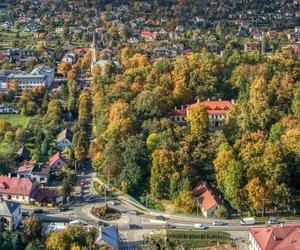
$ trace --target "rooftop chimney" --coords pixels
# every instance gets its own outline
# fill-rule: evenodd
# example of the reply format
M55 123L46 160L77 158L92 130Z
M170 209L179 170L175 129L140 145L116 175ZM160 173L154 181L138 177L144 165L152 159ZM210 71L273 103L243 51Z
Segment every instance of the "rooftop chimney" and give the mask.
M231 99L231 103L234 104L235 102L235 100L233 99Z
M220 99L219 97L218 101L222 101L221 97Z
M198 97L197 99L197 103L199 104L200 103L200 99Z

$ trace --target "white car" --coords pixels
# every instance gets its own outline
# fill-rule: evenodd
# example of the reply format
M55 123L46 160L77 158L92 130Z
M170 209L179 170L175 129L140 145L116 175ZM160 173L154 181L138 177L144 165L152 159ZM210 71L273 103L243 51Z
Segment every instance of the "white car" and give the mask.
M200 230L205 230L207 227L201 224L194 224L194 228Z
M224 222L221 220L217 220L213 222L213 225L216 226L220 226L224 225Z

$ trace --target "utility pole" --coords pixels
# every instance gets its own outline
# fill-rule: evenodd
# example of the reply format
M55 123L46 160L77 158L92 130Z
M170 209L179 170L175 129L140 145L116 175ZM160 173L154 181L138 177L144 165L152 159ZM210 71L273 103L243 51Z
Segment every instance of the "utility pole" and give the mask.
M198 218L199 208L199 201L197 196L196 198L196 204L197 212L197 216Z

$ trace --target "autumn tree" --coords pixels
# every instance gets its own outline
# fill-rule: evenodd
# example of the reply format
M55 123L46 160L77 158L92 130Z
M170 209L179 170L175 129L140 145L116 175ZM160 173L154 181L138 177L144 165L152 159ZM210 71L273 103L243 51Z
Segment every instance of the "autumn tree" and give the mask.
M200 104L198 104L194 106L189 108L187 118L190 123L191 128L191 132L193 136L200 139L205 138L207 135L209 125L208 114L204 106Z
M163 198L168 196L170 187L170 183L171 177L175 170L175 157L173 152L169 150L164 149L160 149L154 151L151 156L152 157L151 176L150 180L151 194L156 198Z

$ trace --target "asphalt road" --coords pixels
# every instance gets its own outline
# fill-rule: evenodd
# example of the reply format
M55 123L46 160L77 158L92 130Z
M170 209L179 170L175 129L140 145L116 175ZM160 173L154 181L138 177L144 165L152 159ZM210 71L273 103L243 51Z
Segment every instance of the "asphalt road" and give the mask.
M173 226L177 229L187 229L194 230L194 223L200 223L207 227L208 230L215 231L227 231L234 235L234 232L247 234L248 226L242 226L239 224L239 220L224 220L224 226L213 226L214 219L189 217L185 216L173 215L167 216L165 220L158 220L155 214L147 213L136 215L129 213L136 208L120 203L114 206L117 209L121 212L121 218L115 221L107 223L119 225L118 226L124 241L134 241L141 240L142 234L145 230L162 229L166 223ZM69 204L69 208L67 211L61 212L57 209L51 209L37 214L41 219L51 221L61 221L65 220L68 221L77 220L90 225L98 226L98 222L101 221L90 213L91 209L96 206L104 206L105 204L104 198L100 196L92 194L90 187L91 175L84 176L86 184L83 190L82 197L78 196L74 198L73 202ZM138 225L141 229L129 229L130 224ZM25 211L31 211L34 209L22 209ZM92 198L92 202L87 202L87 200ZM262 223L263 227L266 224ZM259 224L254 225L258 226Z

